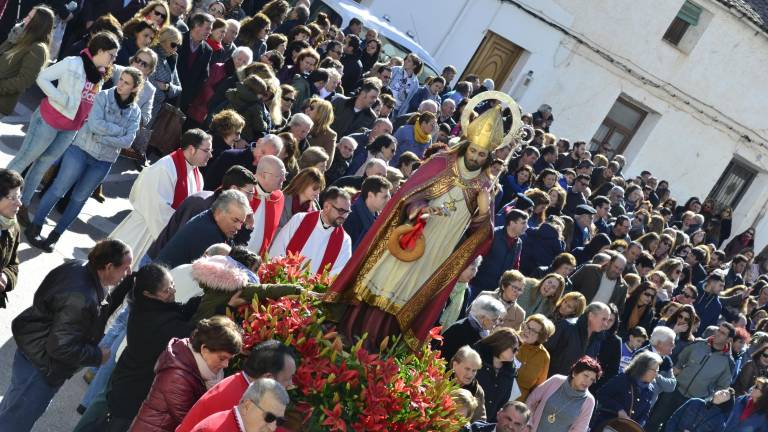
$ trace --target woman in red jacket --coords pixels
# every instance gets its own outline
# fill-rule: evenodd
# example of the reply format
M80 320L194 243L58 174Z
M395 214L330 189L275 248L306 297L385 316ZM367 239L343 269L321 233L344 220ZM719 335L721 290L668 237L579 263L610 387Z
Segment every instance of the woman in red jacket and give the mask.
M189 339L179 339L175 338L170 341L166 349L159 357L155 367L155 378L151 389L130 429L131 432L173 432L197 400L211 387L223 379L223 371L228 365L230 358L239 352L242 346L242 339L237 327L230 319L222 316L217 316L201 320Z

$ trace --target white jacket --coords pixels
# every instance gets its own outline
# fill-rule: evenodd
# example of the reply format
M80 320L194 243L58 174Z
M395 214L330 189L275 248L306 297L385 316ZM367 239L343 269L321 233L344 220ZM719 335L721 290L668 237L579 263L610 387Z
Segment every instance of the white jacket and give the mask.
M86 83L86 75L81 57L77 56L69 56L44 69L40 72L36 80L37 84L46 95L50 104L66 118L73 120L77 113L82 96L82 92ZM52 82L58 80L58 86L54 86Z

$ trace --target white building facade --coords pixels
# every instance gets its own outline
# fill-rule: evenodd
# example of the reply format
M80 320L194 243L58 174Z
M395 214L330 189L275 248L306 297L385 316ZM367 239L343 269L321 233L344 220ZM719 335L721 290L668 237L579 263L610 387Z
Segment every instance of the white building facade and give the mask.
M768 0L415 0L359 0L374 16L386 16L396 27L408 32L434 57L438 70L451 63L460 73L493 62L497 89L510 93L530 113L544 102L552 106L555 119L551 132L560 137L587 141L593 149L599 146L627 157L626 175L637 175L645 169L670 182L673 197L683 200L691 196L716 198L720 205L735 205L733 235L755 225L757 252L768 244L768 121L768 79L765 72L768 61Z

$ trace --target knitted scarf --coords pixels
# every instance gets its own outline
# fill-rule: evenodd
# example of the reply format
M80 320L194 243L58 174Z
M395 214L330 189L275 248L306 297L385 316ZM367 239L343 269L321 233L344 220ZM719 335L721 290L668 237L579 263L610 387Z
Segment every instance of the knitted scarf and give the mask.
M424 144L428 143L431 137L429 134L425 133L419 123L418 121L417 123L413 125L414 131L414 138L416 142L420 144Z

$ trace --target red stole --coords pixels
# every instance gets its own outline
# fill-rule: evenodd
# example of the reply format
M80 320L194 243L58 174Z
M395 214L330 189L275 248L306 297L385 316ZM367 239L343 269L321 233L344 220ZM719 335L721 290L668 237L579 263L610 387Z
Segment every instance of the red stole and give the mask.
M185 198L186 199L189 194L188 185L188 176L186 168L186 161L183 153L183 149L176 149L171 155L176 171L177 177L172 205L171 206L175 211ZM196 186L196 191L200 191L202 189L201 184L201 176L198 167L193 168Z
M306 214L287 246L286 253L290 252L296 254L300 253L314 230L320 217L320 211L306 213ZM327 244L321 263L316 273L321 273L327 268L329 271L333 266L340 252L344 238L344 231L342 227L336 227L330 237L328 245Z
M282 213L284 205L284 196L281 190L275 190L268 196L265 209L265 220L264 233L261 247L259 251L259 255L264 255L268 250L274 237L277 232L279 226L280 216ZM262 200L260 200L258 194L255 194L251 202L251 207L255 214Z

